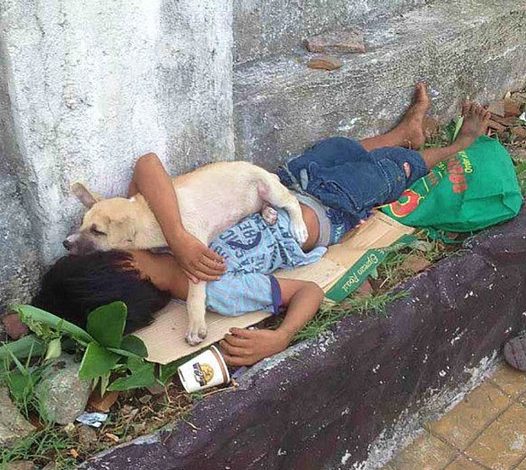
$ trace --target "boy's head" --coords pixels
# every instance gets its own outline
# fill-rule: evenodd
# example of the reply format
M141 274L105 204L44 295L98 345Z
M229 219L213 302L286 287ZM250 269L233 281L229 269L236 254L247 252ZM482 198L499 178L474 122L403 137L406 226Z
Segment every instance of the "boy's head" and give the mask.
M148 279L143 276L134 266L132 254L122 251L110 251L106 252L96 252L86 255L71 255L60 258L44 275L38 292L32 300L32 305L39 307L82 327L85 327L88 313L100 306L116 301L122 301L127 305L128 313L125 332L129 333L149 324L153 319L152 314L164 307L171 299L170 293L160 290Z

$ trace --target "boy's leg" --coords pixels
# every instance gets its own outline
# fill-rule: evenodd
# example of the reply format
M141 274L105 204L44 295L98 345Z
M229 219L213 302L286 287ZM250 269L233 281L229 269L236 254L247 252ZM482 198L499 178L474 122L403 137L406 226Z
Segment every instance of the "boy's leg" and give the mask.
M423 130L423 119L430 107L430 102L425 83L418 83L415 88L413 102L406 112L397 126L385 134L361 140L360 143L366 150L370 151L378 148L389 147L405 147L417 149L423 145L425 141L425 136Z
M439 163L447 159L470 146L474 141L478 137L485 134L489 123L490 113L480 105L476 103L465 102L462 112L464 119L462 127L456 140L450 146L439 148L432 148L421 151L421 155L429 171Z

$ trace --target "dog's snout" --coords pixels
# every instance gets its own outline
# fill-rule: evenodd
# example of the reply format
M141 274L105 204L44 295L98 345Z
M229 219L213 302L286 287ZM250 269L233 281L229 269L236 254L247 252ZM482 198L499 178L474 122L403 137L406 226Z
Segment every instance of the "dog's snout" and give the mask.
M72 242L70 241L66 238L63 242L63 245L66 250L71 250L72 246Z

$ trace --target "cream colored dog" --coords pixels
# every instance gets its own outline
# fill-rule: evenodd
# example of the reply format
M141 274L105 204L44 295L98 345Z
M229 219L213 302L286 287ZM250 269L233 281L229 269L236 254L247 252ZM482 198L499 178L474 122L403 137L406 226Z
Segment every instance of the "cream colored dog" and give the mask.
M260 211L265 203L287 210L291 219L291 232L300 244L306 241L308 235L298 200L279 181L278 177L250 163L237 161L209 164L190 173L172 179L177 196L182 222L186 230L208 246L214 237L246 216ZM108 199L97 198L79 183L72 185L72 190L81 202L89 208L78 231L66 238L63 245L73 254L77 254L115 249L149 249L168 246L156 219L142 195L138 194L129 199L119 197ZM190 283L187 302L189 321L186 337L187 342L192 345L198 344L206 337L205 306L206 282Z

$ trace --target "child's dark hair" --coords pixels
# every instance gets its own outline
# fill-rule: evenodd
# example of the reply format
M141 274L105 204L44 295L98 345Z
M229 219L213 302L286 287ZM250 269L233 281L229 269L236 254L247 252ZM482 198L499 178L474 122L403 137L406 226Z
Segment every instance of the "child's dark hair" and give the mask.
M88 313L100 306L116 301L123 301L128 307L127 322L125 332L128 333L147 325L153 320L152 314L166 305L171 299L170 293L160 290L148 279L141 278L141 274L133 266L131 254L121 251L109 251L107 252L98 252L86 255L71 255L60 258L43 276L40 289L32 301L32 305L50 312L82 327L86 326Z

